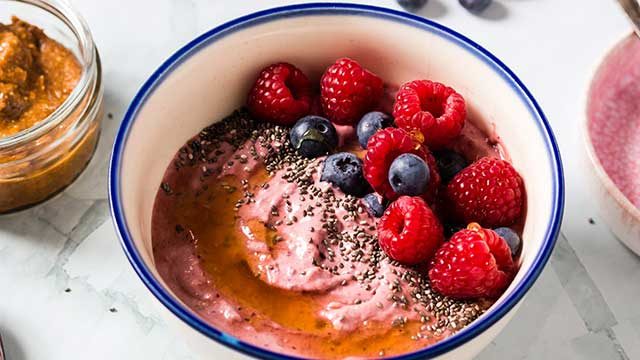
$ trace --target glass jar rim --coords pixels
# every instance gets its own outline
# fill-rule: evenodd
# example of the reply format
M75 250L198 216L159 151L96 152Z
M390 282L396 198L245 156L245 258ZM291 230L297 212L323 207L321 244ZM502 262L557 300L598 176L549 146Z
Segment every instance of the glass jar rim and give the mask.
M93 80L96 76L96 49L88 25L79 13L65 0L0 0L0 2L11 2L28 4L39 8L49 13L57 18L70 29L77 41L82 68L82 73L78 83L63 103L44 119L32 126L7 137L0 138L0 149L9 148L26 143L45 134L64 120L75 110L82 101L86 93L92 89Z

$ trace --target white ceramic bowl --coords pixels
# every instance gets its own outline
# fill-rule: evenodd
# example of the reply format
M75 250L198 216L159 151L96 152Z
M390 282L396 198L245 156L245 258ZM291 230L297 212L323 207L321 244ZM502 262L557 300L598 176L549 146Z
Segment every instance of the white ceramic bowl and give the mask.
M173 295L154 268L150 227L153 202L164 171L181 145L200 130L243 104L248 90L259 69L273 62L286 61L295 64L316 80L323 70L337 58L345 56L354 58L392 84L423 78L438 80L454 87L466 98L471 116L483 119L500 134L514 165L524 178L528 198L521 268L511 285L504 294L484 315L455 335L437 344L399 358L471 358L490 342L505 325L546 264L554 245L560 226L564 202L563 176L559 152L550 128L539 106L520 80L497 58L467 38L434 22L405 13L363 5L331 4L308 4L284 7L251 14L218 27L195 39L169 58L146 82L133 101L123 121L115 142L110 172L110 197L113 218L125 252L138 275L192 344L199 354L220 359L221 344L247 354L264 358L281 359L290 358L240 341L204 322Z
M612 47L601 60L592 77L584 106L585 112L585 120L583 124L583 136L586 147L585 168L590 171L586 178L591 189L590 193L594 195L597 202L600 215L619 240L633 251L640 256L640 209L636 207L616 184L603 166L594 145L592 136L589 130L589 123L594 120L594 114L589 114L589 106L594 97L593 90L596 81L604 81L597 79L602 67L611 56L624 56L630 41L638 41L633 33L625 36ZM640 182L640 178L635 180L636 185ZM606 122L617 121L608 118ZM613 161L605 159L604 161Z

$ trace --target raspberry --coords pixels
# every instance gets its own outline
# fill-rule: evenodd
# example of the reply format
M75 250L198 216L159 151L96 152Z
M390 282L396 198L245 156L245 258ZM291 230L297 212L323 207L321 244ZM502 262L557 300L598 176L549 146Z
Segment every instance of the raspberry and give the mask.
M441 148L449 143L460 134L466 117L466 107L464 98L453 89L440 83L426 80L417 80L403 84L397 94L393 109L393 115L397 126L408 131L415 129L420 131L425 137L426 144L433 148Z
M326 70L321 79L321 96L322 106L325 114L332 122L342 125L353 125L366 113L372 110L379 102L383 94L383 83L381 79L374 74L363 68L356 61L346 58L338 59L338 60Z
M312 89L310 81L299 69L289 63L277 63L267 67L261 71L248 96L247 105L251 114L258 119L280 125L291 125L310 112L312 100Z
M448 183L446 190L447 198L455 216L465 222L477 222L487 227L498 227L511 225L518 220L521 215L525 196L523 180L509 162L495 158L483 157L460 172Z
M423 159L429 167L430 173L430 179L427 185L427 190L424 196L427 201L433 201L440 183L440 177L438 173L437 166L435 159L423 145L413 139L406 131L396 128L386 128L376 132L369 140L367 147L367 152L364 159L364 177L377 192L391 201L399 196L393 190L388 180L388 175L389 169L393 161L400 155L406 153L411 153L416 155Z
M443 229L438 219L422 198L418 197L401 196L389 206L380 220L377 227L379 245L391 259L407 265L413 265L430 259L443 240Z
M508 244L497 234L492 230L482 228L476 223L472 223L468 227L455 233L452 238L438 249L429 267L429 276L432 288L446 296L460 299L486 297L491 298L498 297L509 284L515 271L515 267Z

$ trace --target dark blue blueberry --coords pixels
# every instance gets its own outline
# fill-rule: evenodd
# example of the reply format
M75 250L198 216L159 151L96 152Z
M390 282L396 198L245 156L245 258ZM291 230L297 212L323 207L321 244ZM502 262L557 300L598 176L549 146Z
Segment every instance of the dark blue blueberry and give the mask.
M392 163L389 169L388 176L389 183L394 191L400 195L417 196L423 194L426 190L427 185L430 179L430 171L424 160L416 155L410 153L406 153L397 157Z
M363 201L365 205L366 209L371 216L378 218L383 215L386 208L386 201L382 200L376 193L371 193L364 196Z
M391 117L385 113L374 111L375 112L370 112L364 115L358 123L356 128L358 140L362 148L366 149L369 138L380 129L387 127L391 125L392 121Z
M426 4L428 0L397 0L398 4L406 10L411 12L416 11L422 8Z
M307 158L313 158L327 154L333 151L338 146L338 138L336 130L329 120L323 117L310 115L299 119L291 129L289 135L290 140L293 147L299 154Z
M372 191L363 176L363 169L362 160L352 153L344 152L329 155L325 160L320 181L327 181L340 188L346 194L361 197Z
M441 150L443 151L435 152L434 154L436 158L439 171L439 173L444 183L449 182L455 175L469 165L465 158L461 155L453 151L449 150Z
M494 229L495 232L506 241L509 246L511 250L512 256L517 256L522 246L522 242L518 234L510 228L506 227L503 227Z
M459 0L459 2L463 7L471 12L475 13L479 13L485 10L492 2L492 0Z

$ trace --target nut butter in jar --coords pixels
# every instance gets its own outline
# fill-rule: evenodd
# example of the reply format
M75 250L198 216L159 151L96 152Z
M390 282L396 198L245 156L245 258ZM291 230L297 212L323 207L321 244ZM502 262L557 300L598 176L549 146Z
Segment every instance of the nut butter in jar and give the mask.
M88 28L78 13L63 0L0 0L0 69L0 213L15 211L44 201L62 190L76 179L91 159L97 144L102 114L102 89L100 59Z

